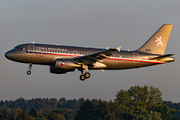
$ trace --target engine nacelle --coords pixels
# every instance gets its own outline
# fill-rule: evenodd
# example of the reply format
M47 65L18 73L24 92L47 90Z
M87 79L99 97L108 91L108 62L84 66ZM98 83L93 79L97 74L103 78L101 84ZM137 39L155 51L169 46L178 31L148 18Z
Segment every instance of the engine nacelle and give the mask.
M64 70L71 71L78 67L79 67L81 66L76 64L70 60L66 59L67 60L61 59L57 59L55 62L55 69L60 70Z
M72 70L64 70L56 69L55 66L50 66L50 73L57 74L64 74L68 72L74 71L74 69Z

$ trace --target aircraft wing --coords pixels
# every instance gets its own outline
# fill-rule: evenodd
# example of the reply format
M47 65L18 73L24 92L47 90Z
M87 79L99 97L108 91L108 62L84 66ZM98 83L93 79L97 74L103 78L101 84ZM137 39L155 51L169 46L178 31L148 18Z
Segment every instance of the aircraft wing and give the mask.
M105 50L90 54L78 57L73 58L74 61L79 63L80 62L84 63L85 64L91 64L98 61L101 62L102 59L109 58L112 54L111 53L117 50L120 51L121 46L117 48L105 49L107 50Z
M156 57L149 59L151 60L160 60L171 56L175 54L165 54L167 55L163 55Z

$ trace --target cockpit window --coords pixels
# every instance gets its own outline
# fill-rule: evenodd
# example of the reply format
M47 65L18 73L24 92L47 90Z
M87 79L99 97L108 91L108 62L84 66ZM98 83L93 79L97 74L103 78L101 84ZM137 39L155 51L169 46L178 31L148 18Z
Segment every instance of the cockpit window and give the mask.
M21 52L22 48L20 47L16 47L12 49L15 50L20 50Z

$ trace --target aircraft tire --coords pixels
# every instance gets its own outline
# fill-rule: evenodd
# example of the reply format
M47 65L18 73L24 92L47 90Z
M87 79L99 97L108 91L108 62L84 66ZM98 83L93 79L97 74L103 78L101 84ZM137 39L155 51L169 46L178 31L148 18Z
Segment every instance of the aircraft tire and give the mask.
M30 75L31 73L31 71L29 69L27 72L27 75Z
M83 75L81 75L80 78L81 81L83 81L87 78Z
M90 78L90 76L91 76L89 72L88 72L84 74L85 78Z

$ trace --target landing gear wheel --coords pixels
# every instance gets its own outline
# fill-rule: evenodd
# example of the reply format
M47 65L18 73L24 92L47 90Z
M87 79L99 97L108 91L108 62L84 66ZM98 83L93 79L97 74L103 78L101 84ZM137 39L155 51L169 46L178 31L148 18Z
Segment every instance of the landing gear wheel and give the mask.
M29 71L28 69L27 74L30 75L31 73L30 69Z
M27 75L30 75L31 74L32 64L33 63L28 63L29 65L29 70L27 71Z
M87 78L83 75L81 75L80 78L81 81L83 81Z
M84 74L85 78L90 78L90 76L91 76L89 72L87 72Z

